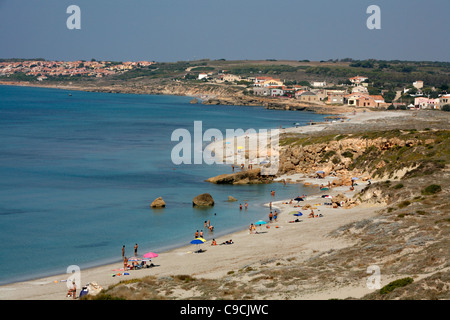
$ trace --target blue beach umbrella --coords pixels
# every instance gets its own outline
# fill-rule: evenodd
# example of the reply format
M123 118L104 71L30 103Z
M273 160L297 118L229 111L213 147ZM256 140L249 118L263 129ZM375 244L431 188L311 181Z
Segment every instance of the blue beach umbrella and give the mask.
M199 244L203 244L206 240L202 238L197 238L193 240L192 239L190 243L193 244L197 245L198 246ZM195 252L199 252L202 250L199 250Z
M198 244L196 245L204 243L206 240L202 238L197 238L193 240L189 243L194 244Z
M264 224L267 224L267 222L262 220L258 220L260 221L255 222L255 225L259 225L260 226Z

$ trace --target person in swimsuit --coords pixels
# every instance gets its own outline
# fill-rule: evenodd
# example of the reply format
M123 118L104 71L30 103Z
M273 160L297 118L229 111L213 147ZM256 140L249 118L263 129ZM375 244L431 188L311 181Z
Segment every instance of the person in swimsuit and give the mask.
M124 265L124 271L128 270L127 269L128 264L128 260L126 256L125 256L123 261Z

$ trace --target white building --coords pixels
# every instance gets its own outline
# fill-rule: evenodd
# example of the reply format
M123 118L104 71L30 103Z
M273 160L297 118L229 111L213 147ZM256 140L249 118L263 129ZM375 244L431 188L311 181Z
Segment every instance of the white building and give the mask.
M275 96L282 96L284 94L284 90L277 88L270 88L270 96L274 97Z
M324 81L322 82L316 81L314 82L313 82L310 84L314 87L324 87L328 84Z
M361 76L357 76L355 77L349 78L350 82L353 84L360 84L369 78Z
M419 81L421 80L414 82L413 81L413 85L416 89L420 89L423 88L423 81Z

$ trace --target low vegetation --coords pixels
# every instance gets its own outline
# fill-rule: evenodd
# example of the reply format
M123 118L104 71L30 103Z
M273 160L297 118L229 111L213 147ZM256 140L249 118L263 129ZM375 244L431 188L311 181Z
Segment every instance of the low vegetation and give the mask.
M397 288L402 287L403 287L414 282L413 278L409 277L405 278L399 279L389 283L389 284L385 286L380 289L380 294L386 294L391 292Z

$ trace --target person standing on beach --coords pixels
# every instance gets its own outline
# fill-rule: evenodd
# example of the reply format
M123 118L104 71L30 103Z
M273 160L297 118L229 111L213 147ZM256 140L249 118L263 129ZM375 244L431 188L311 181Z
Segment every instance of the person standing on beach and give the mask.
M201 230L200 233L200 238L203 238L203 230Z
M274 216L273 217L275 222L277 222L277 216L278 214L276 210L275 211Z
M248 207L248 203L246 202L245 202L245 207L246 211Z
M124 271L127 271L128 261L127 257L125 256L123 261L124 265Z
M273 215L272 211L270 211L269 216L269 221L271 224L273 217Z
M249 233L252 234L253 232L253 223L251 223L251 225L249 227Z
M134 247L134 251L136 258L137 256L138 244L136 243Z
M195 238L198 238L199 234L199 233L198 229L195 233Z
M124 259L125 253L125 245L123 245L122 250L122 256Z

